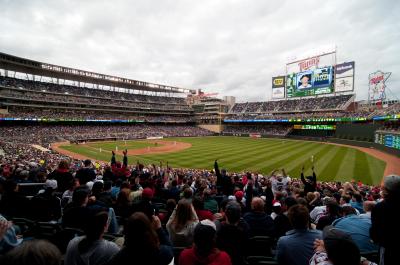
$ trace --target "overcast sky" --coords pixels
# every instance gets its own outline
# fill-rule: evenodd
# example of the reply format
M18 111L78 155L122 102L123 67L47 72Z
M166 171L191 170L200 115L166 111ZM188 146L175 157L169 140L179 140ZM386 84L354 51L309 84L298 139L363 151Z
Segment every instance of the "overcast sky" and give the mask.
M271 94L271 77L285 72L285 65L290 59L329 49L336 46L338 62L355 60L356 64L355 90L359 99L366 99L368 91L368 74L377 70L393 72L387 86L400 99L400 0L367 0L303 1L234 0L230 1L206 0L195 1L161 0L126 1L118 0L66 0L62 1L54 0L0 0L0 51L45 62L140 80L194 89L200 88L207 92L218 92L222 95L236 96L238 101L259 101L269 99Z

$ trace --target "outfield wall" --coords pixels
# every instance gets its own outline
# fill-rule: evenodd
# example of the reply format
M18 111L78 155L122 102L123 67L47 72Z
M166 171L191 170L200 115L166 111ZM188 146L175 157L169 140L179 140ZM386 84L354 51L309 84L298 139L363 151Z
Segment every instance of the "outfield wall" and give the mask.
M223 125L217 124L199 124L198 127L211 131L216 133L220 133L222 132L224 128L223 129Z

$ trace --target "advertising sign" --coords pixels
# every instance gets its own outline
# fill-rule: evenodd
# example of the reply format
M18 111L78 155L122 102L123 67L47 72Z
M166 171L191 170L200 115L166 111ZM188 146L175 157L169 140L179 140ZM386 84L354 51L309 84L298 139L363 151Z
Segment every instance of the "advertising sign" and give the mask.
M272 80L272 98L275 99L280 99L285 98L285 76L280 76L276 77L273 77Z

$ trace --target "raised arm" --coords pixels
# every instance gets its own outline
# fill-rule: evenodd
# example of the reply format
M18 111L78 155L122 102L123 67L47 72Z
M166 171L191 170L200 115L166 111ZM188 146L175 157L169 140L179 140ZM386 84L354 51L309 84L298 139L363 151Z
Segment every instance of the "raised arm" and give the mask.
M304 175L304 164L301 171L301 180L303 184L306 184L306 181Z
M112 152L111 165L113 166L117 165L116 164L115 152L113 150Z
M128 159L127 154L127 150L126 148L123 152L124 155L123 160L123 166L126 167L128 166Z

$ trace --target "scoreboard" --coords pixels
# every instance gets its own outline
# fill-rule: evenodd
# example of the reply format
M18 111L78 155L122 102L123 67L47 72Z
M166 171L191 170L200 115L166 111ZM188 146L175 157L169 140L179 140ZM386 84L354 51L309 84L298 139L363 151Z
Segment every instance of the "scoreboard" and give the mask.
M389 133L377 132L375 135L375 143L381 144L391 148L400 149L400 134L393 133Z

